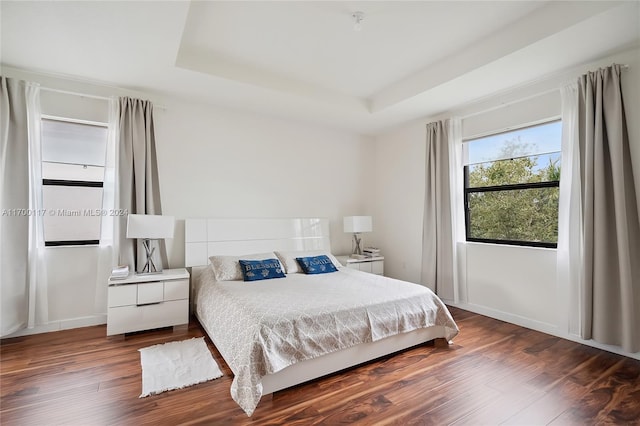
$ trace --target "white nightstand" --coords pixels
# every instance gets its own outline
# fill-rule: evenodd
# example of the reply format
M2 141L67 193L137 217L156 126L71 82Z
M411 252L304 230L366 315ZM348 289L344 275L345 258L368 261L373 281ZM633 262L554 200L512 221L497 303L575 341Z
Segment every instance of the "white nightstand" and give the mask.
M108 279L108 300L107 335L111 335L185 324L189 323L189 273L185 268L179 269L166 269L160 274L140 275L132 274L124 279Z
M347 255L344 256L336 256L340 263L349 268L358 270L379 275L384 275L384 256L378 256L362 258L352 258Z

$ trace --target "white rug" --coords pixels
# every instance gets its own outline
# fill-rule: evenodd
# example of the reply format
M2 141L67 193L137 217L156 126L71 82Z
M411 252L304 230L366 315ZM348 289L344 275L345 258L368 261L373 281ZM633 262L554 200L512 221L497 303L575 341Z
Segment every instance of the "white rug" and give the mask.
M178 389L221 377L222 373L208 349L203 337L182 341L166 343L139 349L142 368L142 392L140 398L170 390Z

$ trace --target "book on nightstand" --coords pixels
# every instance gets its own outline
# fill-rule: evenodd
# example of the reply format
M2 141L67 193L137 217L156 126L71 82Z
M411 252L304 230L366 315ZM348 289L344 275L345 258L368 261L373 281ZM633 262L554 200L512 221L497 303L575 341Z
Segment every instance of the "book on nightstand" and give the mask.
M112 273L111 274L110 279L124 279L128 277L129 273L129 266L127 265L121 265L112 269Z
M375 247L365 247L363 250L363 254L369 257L381 256L380 255L380 249Z

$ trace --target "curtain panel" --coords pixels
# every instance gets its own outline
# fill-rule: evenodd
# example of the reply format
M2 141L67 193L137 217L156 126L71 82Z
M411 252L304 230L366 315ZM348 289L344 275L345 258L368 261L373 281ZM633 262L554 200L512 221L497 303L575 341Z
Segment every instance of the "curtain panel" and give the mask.
M602 343L617 345L630 352L640 352L640 226L621 83L621 69L619 64L582 75L578 80L578 139L580 155L580 176L582 184L582 200L584 235L584 289L581 302L583 313L582 333L584 338L591 338Z
M118 172L119 176L118 189L118 208L127 210L129 214L150 214L159 215L163 213L161 208L153 113L153 106L152 102L121 96L119 104L119 115ZM146 255L141 243L126 238L126 216L122 216L117 225L119 252L119 263L128 265L136 271L146 263ZM154 255L154 261L161 261L164 266L168 264L164 241L155 241L151 243L157 245Z
M580 301L584 286L583 273L584 258L582 196L580 169L580 146L578 142L578 86L576 82L561 88L562 110L561 114L562 124L562 167L559 191L559 211L557 253L557 279L560 284L559 288L561 301L561 306L567 306L568 313L564 327L570 334L581 336L581 316Z
M41 158L39 88L37 84L0 76L0 211L0 301L1 305L0 338L27 327L32 327L37 323L46 323L48 319L47 281L43 233L43 223L41 189L42 181L40 164Z
M570 332L601 343L619 346L631 353L640 351L640 226L621 83L621 69L618 64L579 76L577 82L562 89L563 103L563 154L558 252L559 282L568 284L567 297L571 307L568 325Z
M106 312L108 303L108 288L105 284L110 276L113 268L119 261L118 255L119 251L119 216L113 215L106 215L101 218L100 243L98 250L98 259L95 286L96 290L94 300L95 312ZM117 165L118 153L117 143L118 139L118 123L119 101L114 97L108 100L108 131L103 190L102 209L108 212L115 211L117 206L118 180L118 169Z
M425 197L424 206L422 263L421 283L433 290L440 297L447 300L455 300L454 281L454 239L452 219L450 157L450 121L445 122L440 121L427 124L426 129Z

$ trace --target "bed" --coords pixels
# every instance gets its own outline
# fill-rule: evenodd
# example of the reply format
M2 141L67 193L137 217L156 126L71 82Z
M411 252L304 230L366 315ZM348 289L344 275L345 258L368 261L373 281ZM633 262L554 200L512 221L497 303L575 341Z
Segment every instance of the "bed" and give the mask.
M185 264L192 269L194 310L201 324L234 374L231 390L232 397L250 417L262 396L331 373L438 338L450 341L459 331L444 304L429 290L422 286L342 267L330 254L329 223L327 219L313 218L293 219L187 219L185 225ZM282 278L245 282L234 275L232 261L260 252L257 258L276 258L287 275ZM313 275L301 274L294 259L300 253L329 256L336 272ZM209 265L209 258L213 259L213 267Z

